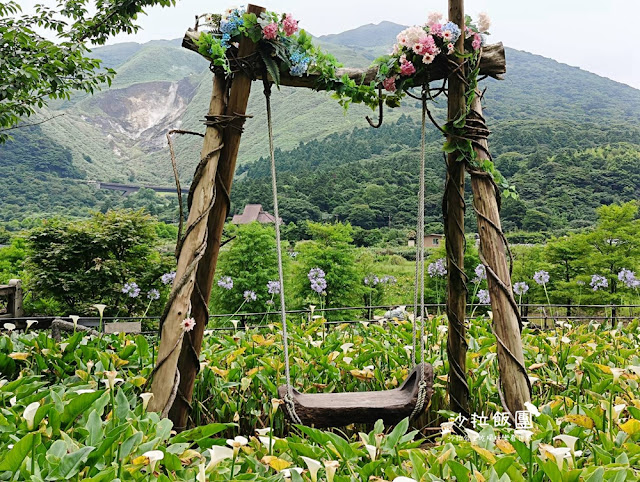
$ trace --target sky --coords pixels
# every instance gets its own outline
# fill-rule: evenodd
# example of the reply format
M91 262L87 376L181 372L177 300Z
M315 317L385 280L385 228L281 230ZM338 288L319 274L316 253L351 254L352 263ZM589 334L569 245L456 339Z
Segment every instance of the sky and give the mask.
M639 36L633 24L640 16L640 0L465 0L465 12L475 17L480 12L487 12L492 20L490 43L502 41L506 46L551 58L640 89L640 49L637 45ZM274 11L292 13L295 18L300 20L300 26L316 36L340 32L370 23L378 23L385 20L407 25L425 23L429 11L447 12L447 0L412 1L408 0L323 0L314 2L298 0L255 0L257 4ZM165 9L153 7L140 20L143 30L134 35L116 37L111 43L127 41L145 42L150 40L181 38L188 27L193 26L195 15L203 13L219 13L231 6L238 5L237 0L183 0L178 0L177 6ZM21 4L36 3L36 0L27 0Z

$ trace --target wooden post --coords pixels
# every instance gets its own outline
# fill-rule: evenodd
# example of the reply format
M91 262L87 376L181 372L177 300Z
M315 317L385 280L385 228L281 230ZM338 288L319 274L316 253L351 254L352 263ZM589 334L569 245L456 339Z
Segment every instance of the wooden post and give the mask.
M20 279L11 279L9 282L9 286L13 286L15 289L12 296L10 298L10 309L8 310L15 318L19 318L24 316L23 303L23 294L22 283Z
M206 246L212 241L207 235L207 220L206 215L214 195L214 185L219 156L222 145L222 132L215 128L207 128L205 135L201 159L209 159L204 164L196 186L192 191L191 205L187 222L186 235L178 260L173 288L177 292L162 326L160 346L158 352L158 364L153 378L152 389L154 396L149 405L149 410L161 412L162 416L166 416L177 394L177 384L180 380L177 364L182 349L183 331L181 324L192 309L191 298L194 288L198 264ZM209 115L223 115L225 106L227 90L227 83L223 75L215 75L209 110ZM186 280L180 288L182 278Z
M497 199L499 195L497 188L488 175L471 171L471 181L474 207L476 211L480 243L481 260L486 267L488 286L490 294L493 317L492 323L497 340L497 352L504 403L512 415L527 408L523 404L530 401L530 386L524 363L523 351L520 332L518 307L513 296L510 272L505 251L505 244L501 234L501 224ZM484 147L475 149L480 163L489 158L487 140L483 139L478 142ZM472 115L482 116L480 93L477 92L471 106Z
M466 362L467 346L465 324L467 289L467 277L464 270L465 235L464 226L465 204L464 198L465 172L463 163L457 160L459 152L452 152L447 155L447 170L443 209L448 276L447 303L448 332L447 349L449 364L449 377L448 382L450 405L451 410L469 419L469 389L466 379ZM450 75L448 83L449 88L448 101L448 117L450 123L465 110L464 83L455 75ZM461 30L461 34L456 43L457 51L464 51L464 0L449 0L449 20L457 24ZM457 59L458 64L463 59Z
M224 147L220 155L217 171L217 194L214 206L208 216L207 225L209 239L206 249L197 269L196 279L201 292L193 291L191 297L192 315L196 321L196 326L183 341L183 346L178 363L180 374L179 392L183 396L177 397L168 415L177 430L185 429L187 423L195 380L199 369L198 360L202 344L204 331L208 322L208 305L217 263L223 229L228 212L228 205L236 164L236 160L240 144L242 121L235 122L235 127L226 127L223 132L223 141ZM224 114L230 116L244 116L247 108L252 80L243 70L234 74ZM240 43L238 57L245 57L254 53L257 45L247 38L243 37ZM248 5L247 12L259 16L266 9L253 5ZM208 149L206 137L203 153ZM209 127L207 131L216 129Z

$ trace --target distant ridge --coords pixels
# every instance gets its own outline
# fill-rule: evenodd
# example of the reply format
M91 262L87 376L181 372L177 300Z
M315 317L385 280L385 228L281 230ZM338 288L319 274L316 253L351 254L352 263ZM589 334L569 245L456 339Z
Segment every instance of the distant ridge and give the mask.
M395 43L397 34L407 26L387 21L383 21L377 24L368 24L336 34L332 34L321 36L318 39L323 42L348 46L358 47L366 49L382 46L389 49Z

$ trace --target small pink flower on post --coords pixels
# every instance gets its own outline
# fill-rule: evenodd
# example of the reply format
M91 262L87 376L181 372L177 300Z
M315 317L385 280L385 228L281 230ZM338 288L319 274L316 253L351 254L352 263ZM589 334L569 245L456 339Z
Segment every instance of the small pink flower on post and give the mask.
M383 82L383 86L386 90L390 92L396 92L395 77L388 77L390 78L386 78Z
M181 323L182 330L185 332L189 332L193 330L196 324L195 319L193 318L185 318Z
M276 38L278 33L278 26L275 22L269 24L264 27L263 28L263 35L266 40L272 40Z
M283 28L285 32L286 35L289 36L293 35L298 29L298 21L293 18L291 14L286 14L286 15L283 22Z
M416 43L413 48L413 51L418 55L424 55L426 52L427 54L427 46L421 43Z
M407 76L412 75L416 70L412 62L410 61L405 61L405 62L401 64L400 71L401 69L401 74Z
M453 53L455 49L455 45L451 43L450 43L447 45L448 53L449 54Z

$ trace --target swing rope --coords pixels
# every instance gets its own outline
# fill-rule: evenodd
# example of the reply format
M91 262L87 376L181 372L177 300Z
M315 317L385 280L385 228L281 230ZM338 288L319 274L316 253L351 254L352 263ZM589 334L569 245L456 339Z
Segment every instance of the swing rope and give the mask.
M425 209L425 167L426 121L427 99L428 85L422 87L421 102L422 106L421 119L421 141L418 204L418 216L416 240L416 267L415 272L414 295L413 338L413 361L415 367L416 361L416 349L417 327L418 308L420 316L421 378L419 384L419 390L416 404L410 418L414 418L423 411L427 396L428 388L426 380L425 349L425 317L426 313L424 300L425 296L425 277L424 240L425 228L424 223ZM419 290L420 305L418 306L418 292Z
M263 75L264 93L265 96L270 156L270 163L275 223L276 243L278 266L278 272L280 288L280 309L284 350L285 368L286 386L287 392L284 398L284 404L290 418L295 424L303 424L296 413L293 398L293 389L291 381L288 339L284 285L281 239L279 221L279 211L274 147L273 134L271 104L271 87L266 74Z

